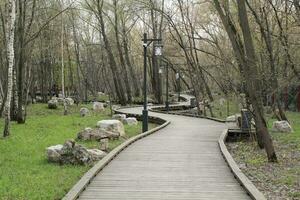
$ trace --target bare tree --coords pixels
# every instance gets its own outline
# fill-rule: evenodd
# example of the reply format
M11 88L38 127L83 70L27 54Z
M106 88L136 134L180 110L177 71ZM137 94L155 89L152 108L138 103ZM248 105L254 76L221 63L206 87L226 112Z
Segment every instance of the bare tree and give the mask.
M6 137L10 135L10 110L12 93L13 79L14 56L14 33L15 29L16 11L15 13L16 7L16 0L9 0L8 3L9 13L9 17L7 21L8 22L7 27L8 27L7 34L7 55L8 61L7 90L7 98L6 98L4 114L5 118L5 124L4 129L3 136Z
M249 96L250 103L252 104L254 115L256 128L260 145L264 147L266 151L268 158L269 162L277 162L277 157L273 145L272 140L269 134L264 116L263 109L262 101L260 93L260 82L257 69L257 61L250 29L249 24L248 17L245 0L240 0L238 3L238 12L239 22L243 37L243 42L230 16L228 15L229 11L225 6L225 13L220 4L219 0L214 0L215 7L224 26L232 44L232 46L238 61L243 67L242 71L246 86L247 92Z

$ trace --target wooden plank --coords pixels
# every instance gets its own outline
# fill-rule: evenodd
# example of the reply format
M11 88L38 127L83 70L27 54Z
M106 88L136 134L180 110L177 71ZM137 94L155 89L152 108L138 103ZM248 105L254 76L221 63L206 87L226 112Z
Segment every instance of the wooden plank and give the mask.
M193 199L237 199L241 200L250 198L244 190L234 178L231 172L223 158L218 148L218 139L221 131L225 128L223 124L204 119L195 118L157 113L151 114L152 115L163 118L172 122L169 126L159 131L159 134L155 134L138 141L124 150L97 175L82 194L79 197L79 199L136 199L144 200L151 199L180 199L184 200ZM122 112L141 113L141 108L124 109Z

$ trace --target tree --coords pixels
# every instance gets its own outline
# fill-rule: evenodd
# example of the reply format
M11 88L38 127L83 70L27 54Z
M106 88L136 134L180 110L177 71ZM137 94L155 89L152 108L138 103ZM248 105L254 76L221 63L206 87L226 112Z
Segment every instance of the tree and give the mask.
M16 0L9 0L8 3L9 12L9 16L7 22L7 54L8 62L7 87L7 91L4 114L5 118L5 124L4 129L3 136L6 137L10 135L10 112L12 92L13 81L13 77L14 57L14 34L15 30L16 10Z
M273 145L272 140L269 134L264 116L263 110L263 106L260 92L260 82L258 73L257 68L257 62L252 38L249 24L248 17L245 0L240 0L238 3L238 17L241 30L242 31L243 41L240 39L242 38L237 31L232 18L228 15L229 11L226 7L224 12L219 1L218 0L214 0L214 4L216 9L223 24L229 37L238 62L242 67L241 72L245 80L245 83L249 100L253 108L253 111L258 138L261 147L264 147L266 151L269 162L277 162L277 157Z

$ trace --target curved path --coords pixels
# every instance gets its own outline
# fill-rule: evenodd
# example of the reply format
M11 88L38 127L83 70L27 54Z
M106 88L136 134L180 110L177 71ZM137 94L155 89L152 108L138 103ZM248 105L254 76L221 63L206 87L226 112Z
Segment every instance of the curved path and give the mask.
M85 200L92 199L106 200L110 199L119 200L154 200L163 199L177 200L222 199L235 200L251 199L239 184L234 178L223 158L221 155L217 142L220 135L225 126L224 124L204 119L156 113L151 112L150 115L160 117L165 119L171 121L170 125L154 134L140 140L130 146L122 152L106 167L95 177L85 191L80 195L79 199ZM142 113L142 107L123 109L121 110L128 113Z

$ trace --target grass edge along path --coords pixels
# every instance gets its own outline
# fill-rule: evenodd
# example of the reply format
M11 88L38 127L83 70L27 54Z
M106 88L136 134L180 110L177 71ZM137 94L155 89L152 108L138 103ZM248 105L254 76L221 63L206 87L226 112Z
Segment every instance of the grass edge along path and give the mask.
M69 190L92 166L59 165L54 163L49 163L46 158L45 149L49 146L58 144L62 144L68 139L75 139L79 131L87 127L95 127L97 121L104 119L110 119L109 111L108 109L101 113L92 113L88 116L83 118L79 117L79 109L82 107L87 107L91 110L91 105L81 105L81 107L74 106L69 108L69 115L63 116L63 107L56 110L49 110L45 104L36 104L28 107L28 117L26 124L20 125L12 122L11 133L11 137L4 139L0 138L0 199L3 200L31 199L29 200L40 199L61 199ZM125 125L126 136L129 138L141 133L141 123L139 122L138 126L131 126ZM89 148L98 148L98 142L78 142ZM110 141L109 148L110 150L122 143L124 139ZM0 130L3 130L3 119L0 119ZM150 128L156 127L154 124L150 124Z
M273 119L268 115L268 123L271 135L273 139L278 158L279 163L268 163L264 151L258 148L256 142L249 142L243 141L235 143L227 143L227 146L230 152L241 169L247 176L266 197L268 199L300 199L300 122L300 113L292 112L287 112L287 116L290 121L294 131L291 133L281 133L272 131L272 124L275 119Z

